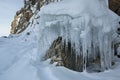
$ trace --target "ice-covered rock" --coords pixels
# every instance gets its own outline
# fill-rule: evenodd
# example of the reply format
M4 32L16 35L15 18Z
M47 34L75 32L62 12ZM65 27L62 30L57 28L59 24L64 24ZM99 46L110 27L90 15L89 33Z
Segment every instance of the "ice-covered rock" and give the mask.
M113 58L114 56L113 47L112 49L113 36L111 36L115 33L118 26L118 16L109 10L104 0L90 0L92 1L84 0L70 0L72 1L66 0L64 0L60 2L55 4L53 3L42 7L40 13L39 13L41 17L39 22L41 26L39 28L40 32L39 35L39 44L40 44L39 48L40 52L42 50L45 55L46 50L48 50L50 46L57 37L62 37L62 42L66 44L64 45L67 47L69 41L71 44L71 46L77 55L83 58L83 69L86 70L86 68L88 61L89 57L91 59L96 60L99 55L100 60L100 64L101 70L109 69L111 67ZM42 48L43 49L40 48L44 46L44 49Z

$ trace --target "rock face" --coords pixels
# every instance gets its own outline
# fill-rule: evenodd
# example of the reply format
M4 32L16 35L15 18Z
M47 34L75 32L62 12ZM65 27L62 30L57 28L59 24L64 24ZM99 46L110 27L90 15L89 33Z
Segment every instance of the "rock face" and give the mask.
M29 21L30 19L33 15L33 10L32 12L31 8L30 4L31 5L30 0L29 2L25 1L25 6L18 11L17 11L13 21L11 25L12 29L11 27L11 33L13 34L17 34L21 32L26 29L26 28L29 24Z
M27 9L27 10L23 8L22 8L19 13L16 14L13 21L11 25L12 26L11 31L12 34L17 34L23 31L28 27L25 27L29 25L29 21L30 19L33 15L33 13L31 9Z
M50 64L51 63L57 62L57 65L55 66L63 66L76 71L82 71L83 69L83 65L82 67L83 61L82 63L82 58L79 57L81 56L76 56L76 54L75 54L73 49L71 48L71 44L69 41L68 46L68 47L63 43L62 42L62 37L58 37L53 43L48 51L45 56L44 59L45 60L50 58L51 60Z
M11 32L9 33L14 34L18 34L22 32L27 28L30 23L30 21L29 21L33 15L37 14L37 12L39 12L41 7L44 5L46 5L50 3L51 2L57 2L61 0L24 0L24 7L22 8L18 11L17 11L13 21L12 20L11 28Z
M120 16L120 0L109 0L109 8Z
M88 62L86 66L85 66L82 65L86 62L84 60L83 62L83 56L81 55L77 55L74 50L73 48L72 50L71 44L72 43L68 42L68 46L66 46L65 42L62 42L62 37L58 37L53 43L47 52L45 56L44 58L43 56L43 60L51 59L51 63L50 61L51 64L55 62L57 62L56 66L63 66L72 70L82 72L85 68L86 67L87 71L93 71L98 72L102 71L100 69L100 60L99 55L96 59L92 59L90 58L86 60L88 60L87 63Z

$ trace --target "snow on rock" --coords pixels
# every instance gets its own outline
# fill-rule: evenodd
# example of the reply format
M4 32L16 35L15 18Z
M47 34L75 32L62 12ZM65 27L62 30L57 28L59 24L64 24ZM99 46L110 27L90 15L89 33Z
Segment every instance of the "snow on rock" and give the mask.
M105 3L106 0L90 0L92 1L84 0L70 0L72 1L66 0L64 0L58 3L52 3L48 5L42 7L40 12L42 13L40 14L45 14L58 15L67 14L72 16L73 17L81 16L87 13L91 15L91 16L98 17L106 15L109 15L107 14L111 15L111 14L107 12L109 11L106 5L106 1Z

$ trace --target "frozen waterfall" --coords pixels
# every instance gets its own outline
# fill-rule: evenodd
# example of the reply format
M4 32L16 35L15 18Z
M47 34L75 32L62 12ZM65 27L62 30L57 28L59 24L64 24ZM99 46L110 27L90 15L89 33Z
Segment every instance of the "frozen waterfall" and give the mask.
M64 0L60 2L55 4L53 3L43 7L42 8L39 14L41 16L39 20L37 20L41 23L38 26L40 25L39 30L39 51L40 55L41 55L45 54L55 39L57 39L57 37L62 37L63 43L65 42L67 47L69 41L72 45L71 46L75 51L75 52L78 56L82 56L84 65L83 64L83 69L86 70L86 65L89 58L94 60L99 57L100 59L100 64L101 70L105 70L110 68L114 55L113 49L112 46L113 40L113 36L111 36L115 33L117 26L117 15L116 15L109 10L105 5L106 3L103 4L102 0L70 0L72 1L66 0Z

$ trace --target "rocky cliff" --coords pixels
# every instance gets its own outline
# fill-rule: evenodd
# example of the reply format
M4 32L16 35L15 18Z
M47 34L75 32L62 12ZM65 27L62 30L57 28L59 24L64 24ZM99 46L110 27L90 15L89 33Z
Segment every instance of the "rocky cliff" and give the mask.
M37 14L40 10L40 8L44 5L46 5L52 2L57 2L61 0L24 0L24 7L22 8L18 11L17 11L13 21L12 20L11 27L11 32L9 33L14 34L18 34L25 30L28 26L30 24L30 20L32 16Z

